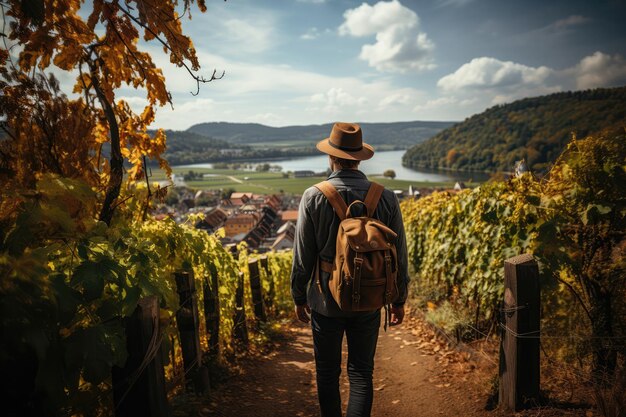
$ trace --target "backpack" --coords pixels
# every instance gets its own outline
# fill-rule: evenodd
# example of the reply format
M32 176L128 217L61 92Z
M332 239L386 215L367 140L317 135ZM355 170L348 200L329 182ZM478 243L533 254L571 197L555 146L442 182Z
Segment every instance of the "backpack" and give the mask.
M398 263L395 242L397 234L379 220L372 218L384 188L381 184L372 182L366 196L365 201L356 200L348 206L332 184L327 180L315 185L325 196L341 221L337 233L335 258L332 264L321 260L320 269L330 273L329 287L335 301L342 311L374 311L384 306L386 310L385 327L387 323L388 305L392 303L398 295L397 280ZM350 209L357 204L365 205L367 211L365 216L353 217Z

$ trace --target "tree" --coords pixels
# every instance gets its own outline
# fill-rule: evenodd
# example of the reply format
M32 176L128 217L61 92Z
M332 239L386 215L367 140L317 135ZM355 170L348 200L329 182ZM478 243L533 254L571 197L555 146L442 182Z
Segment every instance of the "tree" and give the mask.
M266 172L270 170L270 164L266 163L262 164L258 164L256 167L256 171L262 172Z
M395 179L396 175L395 171L391 169L387 169L389 170L384 171L383 176L387 178Z
M95 0L88 2L73 0L2 0L0 6L4 22L0 54L0 218L0 305L3 312L0 322L0 372L12 388L0 394L9 415L106 415L99 406L109 397L101 394L112 366L123 366L126 359L123 319L133 313L140 295L163 291L155 288L142 291L142 270L154 272L157 264L147 256L137 262L134 242L152 241L140 235L142 223L126 221L146 214L151 195L163 196L165 189L151 190L145 168L148 157L170 172L166 161L162 158L166 137L162 130L149 134L146 129L154 120L156 106L172 103L162 72L149 54L141 50L140 34L145 42L157 42L165 49L172 62L187 70L197 83L212 81L195 74L200 66L190 39L182 33L180 18L188 13L193 0L183 0L182 16L176 10L177 0ZM139 115L115 95L122 85L145 90L147 104ZM63 93L53 71L77 74L71 98ZM124 187L124 162L129 166ZM98 253L88 248L97 241ZM204 11L204 0L198 0L198 6ZM135 183L146 178L146 186ZM13 267L28 264L27 270Z
M114 1L94 0L86 21L80 14L81 1L61 0L53 3L42 0L8 0L2 3L5 21L10 29L5 35L9 41L20 45L21 51L15 63L9 49L0 49L0 118L5 119L2 127L9 139L2 146L3 163L0 178L4 183L13 178L15 187L33 188L34 173L52 172L67 177L85 179L98 191L99 219L110 224L117 206L124 173L124 160L129 161L128 179L132 182L145 177L146 158L155 160L170 174L169 165L161 156L165 149L166 138L163 129L149 135L146 128L154 121L156 105L172 104L162 71L155 64L150 54L140 49L140 34L145 42L158 42L168 54L171 62L185 69L198 85L218 78L215 71L208 79L196 74L200 66L190 38L183 34L176 0L152 1L142 0ZM124 85L145 90L147 103L141 114L135 114L124 100L116 99L116 90ZM70 99L60 91L58 82L50 72L53 64L60 70L78 72L73 90L80 98ZM188 14L193 0L184 0L182 15ZM104 161L102 155L105 143L109 145L109 161ZM198 8L204 12L206 8L204 0L197 0Z
M234 188L230 187L231 188L223 189L222 188L220 196L222 199L226 199L230 198L231 194L237 191Z

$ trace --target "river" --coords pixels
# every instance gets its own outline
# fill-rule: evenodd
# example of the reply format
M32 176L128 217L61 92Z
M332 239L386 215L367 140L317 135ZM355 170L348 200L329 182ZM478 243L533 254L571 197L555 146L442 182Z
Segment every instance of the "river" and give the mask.
M360 170L369 175L381 174L388 169L393 169L396 174L396 179L416 181L442 182L455 181L469 181L470 179L476 182L482 182L488 179L489 175L484 173L447 171L422 169L417 170L408 168L402 166L402 157L405 152L404 150L396 151L383 151L377 152L371 160L363 161L360 165ZM269 163L273 165L281 165L283 172L290 171L310 170L316 172L324 171L328 166L328 157L325 155L315 155L317 156L298 157L287 160L274 160ZM208 168L212 168L212 163L202 163L198 164L185 165L185 167ZM257 161L251 164L254 165L261 163Z

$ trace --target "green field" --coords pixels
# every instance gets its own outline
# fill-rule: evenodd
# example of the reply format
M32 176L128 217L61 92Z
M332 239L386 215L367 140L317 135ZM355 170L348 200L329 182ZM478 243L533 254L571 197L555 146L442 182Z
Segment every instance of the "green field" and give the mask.
M283 192L287 193L302 194L305 189L325 179L324 177L293 178L284 178L282 173L248 171L201 168L192 168L195 173L209 174L213 176L194 181L186 181L187 186L194 189L212 189L216 190L231 188L238 192L250 192L262 194L270 194ZM369 179L383 184L386 188L407 190L410 185L419 188L450 188L454 187L454 182L425 182L401 180L394 180L377 176L370 176ZM151 181L163 181L167 179L164 172L158 169L152 169ZM174 168L174 174L181 175L188 172L190 168ZM465 184L472 187L478 184Z

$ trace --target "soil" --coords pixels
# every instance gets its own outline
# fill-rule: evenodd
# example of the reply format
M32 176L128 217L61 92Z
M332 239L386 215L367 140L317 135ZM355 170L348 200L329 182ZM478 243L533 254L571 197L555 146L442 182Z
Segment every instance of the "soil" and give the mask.
M483 354L471 349L451 349L444 339L419 317L408 317L401 326L389 328L385 333L381 327L375 360L374 383L374 401L372 417L460 416L481 416L496 417L508 415L531 416L593 416L593 412L585 408L558 409L553 407L540 407L522 413L512 414L497 410L487 410L497 373L493 352ZM310 328L302 323L293 322L285 326L283 334L270 353L262 355L247 355L240 364L240 368L206 398L188 396L178 397L174 403L174 416L229 417L270 417L319 416L317 400L312 339ZM347 351L344 341L343 371L341 377L341 391L344 411L347 405L349 386L345 370Z

